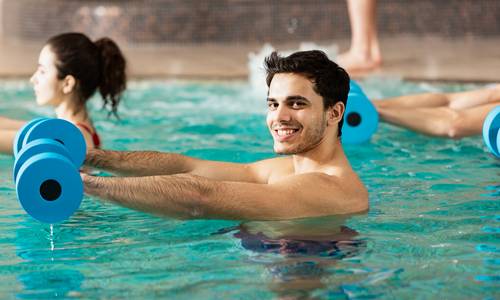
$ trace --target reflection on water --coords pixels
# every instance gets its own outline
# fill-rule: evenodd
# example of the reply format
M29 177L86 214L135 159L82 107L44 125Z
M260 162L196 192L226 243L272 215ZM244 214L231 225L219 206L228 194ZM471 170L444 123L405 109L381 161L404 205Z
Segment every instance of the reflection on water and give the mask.
M324 279L331 275L329 269L334 267L339 260L356 256L362 254L366 248L366 241L359 238L359 233L345 225L349 216L327 216L329 217L309 218L281 221L258 221L246 222L234 227L222 229L217 233L225 233L232 232L234 237L239 239L242 247L255 253L279 255L275 259L263 261L270 277L269 288L280 297L293 298L310 298L315 290L324 287Z
M330 217L309 218L281 221L271 221L265 222L261 221L247 222L240 225L234 236L241 240L241 245L246 249L257 252L281 254L288 257L300 255L308 255L341 258L354 255L363 242L355 239L358 234L356 231L344 225L349 216L328 216Z
M60 299L78 296L84 277L79 271L70 269L58 269L60 270L37 271L23 273L17 277L18 281L22 283L24 287L23 291L17 294L17 298L26 299Z
M79 291L84 280L84 275L79 271L70 267L76 263L71 249L65 249L64 244L59 245L54 236L54 229L53 225L47 225L47 228L37 231L30 227L32 220L28 220L20 224L16 231L16 255L23 260L19 266L22 270L16 278L24 287L17 295L18 298L27 299L59 299L79 295ZM63 266L60 262L64 262Z

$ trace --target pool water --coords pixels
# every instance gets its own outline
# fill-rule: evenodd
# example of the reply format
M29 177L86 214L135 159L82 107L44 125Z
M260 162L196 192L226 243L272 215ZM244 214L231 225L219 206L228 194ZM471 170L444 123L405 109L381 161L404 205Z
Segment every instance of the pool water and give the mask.
M11 175L13 157L0 155L0 299L115 298L236 299L307 298L336 299L384 298L389 299L492 299L500 297L500 161L489 154L479 136L457 141L426 137L382 123L370 143L345 148L350 161L370 191L370 212L343 220L335 217L278 222L191 221L183 221L149 215L86 197L77 213L69 220L53 227L37 222L24 212L17 201ZM208 159L245 162L272 157L272 140L265 126L266 99L246 82L208 82L145 81L131 83L120 111L121 120L108 119L97 97L89 105L106 149L171 151ZM50 109L36 107L29 83L21 81L2 81L0 85L0 115L28 119L38 116L52 116ZM459 91L475 87L467 85L415 83L374 78L360 82L370 97L379 98L423 91ZM332 241L279 240L271 235L294 230L310 233L331 231Z

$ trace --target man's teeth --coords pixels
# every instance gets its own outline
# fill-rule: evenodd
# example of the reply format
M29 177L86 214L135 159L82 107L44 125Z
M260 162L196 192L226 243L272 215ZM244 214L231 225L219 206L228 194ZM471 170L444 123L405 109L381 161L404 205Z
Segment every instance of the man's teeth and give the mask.
M277 134L280 136L287 136L292 134L296 131L291 129L289 130L277 130Z

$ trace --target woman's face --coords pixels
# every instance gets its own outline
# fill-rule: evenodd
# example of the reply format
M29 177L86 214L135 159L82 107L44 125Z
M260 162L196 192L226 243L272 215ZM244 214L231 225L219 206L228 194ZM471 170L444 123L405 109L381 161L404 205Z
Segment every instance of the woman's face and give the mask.
M33 85L36 96L36 101L38 105L48 105L57 106L61 102L63 93L62 90L63 80L59 80L57 77L56 58L54 53L47 44L41 51L39 56L37 69L30 80Z

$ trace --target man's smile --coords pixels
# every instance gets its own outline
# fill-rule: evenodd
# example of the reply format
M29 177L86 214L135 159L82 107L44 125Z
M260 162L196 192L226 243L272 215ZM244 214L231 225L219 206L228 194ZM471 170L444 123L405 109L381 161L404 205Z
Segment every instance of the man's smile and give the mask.
M278 127L273 129L273 134L275 137L279 142L284 142L293 138L299 133L300 129L301 128L283 127Z

